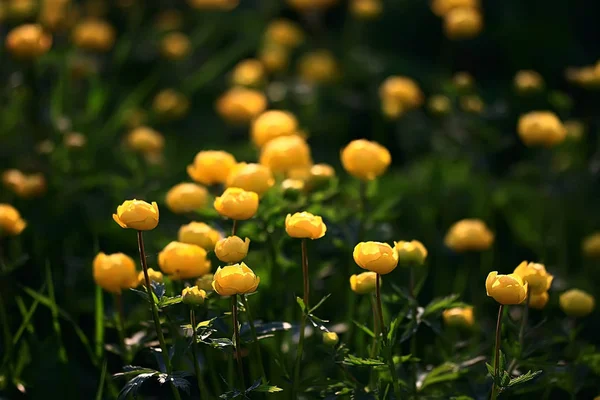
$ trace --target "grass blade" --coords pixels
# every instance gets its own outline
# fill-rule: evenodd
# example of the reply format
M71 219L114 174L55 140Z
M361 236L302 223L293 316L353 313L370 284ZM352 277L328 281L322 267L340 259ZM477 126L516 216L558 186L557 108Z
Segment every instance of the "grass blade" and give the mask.
M103 295L102 288L96 284L95 297L95 353L98 360L102 358L103 353L104 349L104 308Z
M95 399L98 400L102 400L103 393L104 389L104 385L106 380L107 365L107 361L106 358L103 362L102 367L101 374L99 382L99 386L97 390Z
M50 303L49 307L50 309L53 321L53 326L55 333L57 336L59 351L59 359L61 362L66 364L68 361L66 350L63 343L62 338L59 316L58 307L56 303L54 287L53 282L52 273L49 261L46 261L46 279L48 287L48 292Z

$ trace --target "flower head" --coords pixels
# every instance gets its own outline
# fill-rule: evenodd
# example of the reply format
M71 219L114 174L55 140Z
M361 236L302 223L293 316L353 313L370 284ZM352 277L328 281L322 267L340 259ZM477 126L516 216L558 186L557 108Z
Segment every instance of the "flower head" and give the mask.
M232 236L225 238L218 241L215 247L215 253L218 259L221 261L229 263L237 263L243 260L247 255L249 247L250 241L247 237L243 240L237 236Z
M239 62L234 68L231 74L231 83L235 86L245 86L252 87L259 86L264 81L266 73L263 65L258 59L247 59Z
M224 267L219 267L214 275L213 288L219 294L223 296L229 296L237 294L243 294L255 292L261 279L243 262L242 263Z
M600 232L598 232L590 235L585 238L582 243L582 250L585 256L589 258L600 258Z
M159 253L158 262L161 269L165 274L170 275L172 279L189 279L202 276L210 271L211 263L206 259L207 253L204 249L196 245L172 241Z
M415 264L419 265L423 264L426 258L428 253L426 248L421 242L416 240L409 241L403 241L395 242L395 248L398 253L399 263L407 265Z
M523 115L519 118L517 129L519 136L525 145L531 147L535 146L552 147L564 141L567 135L566 129L558 117L553 112L547 111L534 111Z
M272 139L283 136L295 135L299 129L296 117L290 112L278 110L270 110L261 114L253 121L251 129L251 136L254 143L257 147L261 148Z
M219 214L234 220L246 220L251 218L257 213L259 202L259 197L255 192L251 192L238 188L231 187L226 189L224 193L215 199L214 206Z
M451 226L446 235L444 241L446 246L457 252L474 251L482 251L488 249L492 244L494 239L494 235L487 227L483 221L478 219L464 219L457 222Z
M363 180L372 180L383 174L387 169L391 162L391 156L389 152L386 148L375 142L370 141L363 139L351 141L341 152L341 161L344 168L349 174Z
M326 345L331 347L336 346L339 341L339 338L336 332L324 332L323 335L323 343Z
M233 124L247 124L266 110L267 106L267 99L264 93L258 90L239 87L234 87L222 94L218 99L216 103L216 112L226 121Z
M236 165L236 161L232 154L222 151L201 151L195 156L193 164L187 166L187 171L190 177L195 181L206 185L210 185L218 183L224 183L232 168Z
M289 236L296 238L300 238L319 239L325 235L327 228L320 216L316 216L307 212L300 212L292 215L288 214L285 220L285 228Z
M203 290L207 292L212 291L214 290L212 284L212 283L214 279L214 274L210 273L207 273L196 280L196 285L198 288Z
M533 292L530 296L529 302L529 306L534 309L539 309L537 310L543 309L546 305L549 299L549 295L547 291L537 294L533 294Z
M514 270L514 274L520 276L523 281L528 283L531 294L540 294L549 290L553 279L553 276L547 272L543 264L535 263L529 263L524 261Z
M15 236L20 234L25 228L27 224L22 218L18 210L11 205L3 203L0 203L0 236L4 235L8 235Z
M194 244L203 248L207 251L212 251L217 243L222 237L221 233L204 223L194 221L181 226L178 232L178 241L183 243Z
M352 291L358 294L366 294L375 291L376 287L376 282L377 276L376 272L369 271L358 274L355 274L350 277L350 285Z
M271 170L267 167L259 164L251 163L239 163L234 167L232 168L227 179L226 184L227 187L237 187L247 191L254 192L261 196L274 185L274 179Z
M289 136L281 136L270 140L262 147L260 157L260 164L267 166L275 173L284 173L294 168L311 166L312 162L310 148L306 142L302 137L295 135Z
M72 39L75 45L81 49L99 52L107 52L113 47L116 36L116 31L110 24L105 21L96 19L88 19L80 22L73 28Z
M128 147L135 151L145 154L153 154L160 153L164 147L164 137L158 132L146 126L139 126L132 130L127 137L126 140Z
M189 305L198 305L203 304L206 297L206 293L204 290L200 289L196 286L187 287L182 290L182 302Z
M108 255L101 252L93 259L93 274L95 282L105 290L114 293L120 293L122 289L127 289L137 285L137 274L134 262L132 258L122 253L117 253Z
M152 282L162 283L163 281L163 274L159 271L157 271L151 268L149 268L147 272L150 280ZM143 271L140 271L137 276L137 285L139 286L141 285L145 286L145 276Z
M208 191L204 187L194 183L181 183L174 186L167 192L165 200L168 208L175 213L185 213L194 211L203 208L206 204L208 200Z
M455 327L460 327L467 328L472 327L474 323L474 319L473 308L471 305L466 307L455 307L444 310L442 315L444 323L448 326Z
M528 284L521 279L521 277L515 274L499 275L496 270L489 273L485 283L487 295L494 298L499 304L508 305L520 304L526 299L527 295Z
M188 36L180 32L171 32L166 35L162 40L160 46L160 51L162 56L166 59L175 61L185 59L189 54L191 50L191 42Z
M15 58L24 59L34 59L48 52L52 44L52 36L44 31L41 25L37 24L24 24L14 28L7 34L5 43L7 51L12 54Z
M396 250L386 243L370 241L368 242L362 242L356 245L353 252L354 261L362 268L376 273L382 275L392 272L396 267L398 263L398 254Z
M590 294L582 290L576 289L570 289L559 296L559 303L560 307L568 316L575 317L584 317L592 313L595 307L595 298Z
M150 204L144 201L134 199L125 201L123 204L117 207L117 212L113 216L114 221L123 228L129 228L141 231L154 229L158 225L159 219L159 211L157 203L153 202Z
M463 8L457 8L453 9L444 15L444 30L447 37L452 40L469 39L477 36L483 28L483 19L481 13L477 8L465 7Z

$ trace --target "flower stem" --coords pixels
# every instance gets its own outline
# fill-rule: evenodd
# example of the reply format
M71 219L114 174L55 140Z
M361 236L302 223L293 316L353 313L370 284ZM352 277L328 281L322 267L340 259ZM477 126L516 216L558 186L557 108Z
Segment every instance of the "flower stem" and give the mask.
M115 316L117 329L122 350L122 354L123 358L127 364L131 363L131 356L125 340L126 336L124 323L125 319L122 297L121 293L115 293L114 296L114 301L116 313Z
M246 387L244 377L243 367L242 363L241 354L241 342L239 329L238 318L237 295L232 295L232 311L233 325L235 341L235 350L236 348L235 356L237 361L237 365L239 378L239 382L241 386L240 390L245 391Z
M415 297L415 266L411 264L409 267L409 294L413 303L412 312L412 318L417 322L418 305L417 301ZM418 374L417 363L413 363L411 366L411 370L413 383L413 389L415 394L415 398L419 397L417 393L417 376ZM411 338L410 345L410 351L413 356L416 356L417 350L417 335L413 334Z
M190 307L190 321L192 329L192 346L191 346L193 358L193 364L198 386L199 390L201 394L202 398L207 399L210 397L205 383L203 379L198 361L197 335L196 328L197 327L195 313L193 307Z
M496 400L499 393L499 388L496 384L497 377L499 376L499 369L500 347L501 323L503 312L504 305L502 303L499 308L496 330L495 346L494 369L494 379L493 383L491 396L491 400Z
M392 343L387 343L387 334L385 325L383 317L383 311L381 297L381 275L377 273L376 284L376 290L377 308L381 330L382 336L382 342L387 351L386 357L392 380L395 395L397 399L401 399L401 393L397 374L395 366L393 360Z
M252 314L249 307L248 301L245 295L242 295L241 298L243 303L250 328L251 333L254 344L260 370L262 383L266 385L267 381L260 344L257 335Z
M297 393L299 385L301 368L301 363L303 352L307 314L309 309L309 280L308 271L307 248L306 239L301 240L302 259L303 281L304 291L303 298L305 310L302 315L299 334L299 338L294 371L294 377L292 391L292 398L297 398Z
M149 278L142 231L137 231L138 247L140 255L140 258L145 280L145 285L152 311L153 319L163 358L167 374L171 376L172 368L164 336L162 330L158 313L158 309L153 296L150 278ZM170 385L173 395L176 400L181 400L180 394L171 381Z
M232 231L231 236L236 236L238 226L238 222L237 220L233 220Z
M529 311L530 303L530 293L528 289L523 312L523 315L521 319L521 324L519 332L519 358L515 357L511 362L508 368L509 374L512 374L513 370L516 366L518 359L522 358L523 352L524 341L525 331L528 320Z

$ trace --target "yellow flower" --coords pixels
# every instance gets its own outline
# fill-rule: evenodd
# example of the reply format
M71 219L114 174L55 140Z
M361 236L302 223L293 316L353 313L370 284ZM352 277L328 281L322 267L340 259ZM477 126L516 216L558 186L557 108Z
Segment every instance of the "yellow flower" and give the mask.
M304 191L306 185L304 181L296 179L286 179L281 182L280 186L285 195L289 196L288 198L296 199L300 192Z
M242 263L224 267L219 267L214 275L214 280L212 284L214 290L219 294L223 296L229 296L239 294L253 293L259 285L260 279L243 261Z
M468 328L474 326L474 321L473 306L468 306L466 307L457 307L451 308L444 310L442 315L444 323L448 326L456 327Z
M381 0L352 0L350 4L350 10L352 14L356 17L360 19L373 19L377 17L381 14L383 8Z
M164 37L161 42L160 49L161 55L166 59L175 61L184 59L189 55L191 48L191 44L190 40L187 35L180 32L171 32Z
M158 225L159 219L159 211L157 203L153 202L150 204L144 201L134 199L125 201L122 205L118 206L116 214L113 214L113 220L123 228L129 228L141 231L154 229Z
M582 245L582 250L585 256L589 258L600 258L600 232L596 232L588 236L583 240Z
M7 51L12 54L15 58L24 59L34 59L48 52L52 44L52 36L44 31L41 25L37 24L24 24L14 28L7 34L5 42Z
M208 192L204 187L194 183L181 183L174 186L167 192L165 200L168 208L175 213L185 213L194 211L202 208L206 205L208 198Z
M4 172L2 176L3 184L20 197L25 198L31 198L43 194L46 189L46 183L44 175L40 173L27 175L16 169L9 169Z
M355 274L350 277L350 285L352 291L358 294L366 294L375 291L376 287L376 280L377 274L374 272L368 271L370 272L364 272L359 274Z
M521 139L526 146L538 146L551 147L561 143L565 139L567 134L566 129L558 117L553 112L545 111L534 111L521 116L518 122L517 130Z
M327 50L317 50L305 54L300 58L298 67L300 78L307 82L315 84L326 83L334 81L339 76L339 67L335 58L331 52Z
M409 109L418 107L422 104L424 97L419 85L412 79L404 76L390 76L382 83L379 89L379 95L383 103L387 101L400 106L404 109Z
M298 122L295 116L290 112L278 110L269 110L260 115L252 122L251 133L252 139L255 145L262 148L266 143L275 138L282 136L296 135L298 128Z
M201 10L221 10L228 11L233 9L237 7L239 3L239 0L187 0L188 4L193 8Z
M178 241L183 243L194 244L203 248L207 251L212 251L217 243L222 237L219 231L216 230L204 223L200 222L190 222L189 224L181 226L178 233Z
M395 242L395 248L398 254L399 263L407 265L415 264L419 265L423 264L426 258L428 253L426 248L421 242L416 240L409 241L411 242L403 241Z
M172 89L166 89L161 91L154 97L152 105L153 111L159 116L166 119L177 119L185 116L189 108L189 100L184 94Z
M226 189L224 193L215 199L214 206L219 214L234 220L246 220L251 218L256 214L259 203L259 196L254 192L246 191L240 188L235 188L231 187Z
M466 96L461 96L459 100L461 108L463 111L476 114L479 114L484 111L485 105L483 101L480 96L476 95L464 95Z
M200 151L195 157L193 164L188 165L187 170L189 176L195 181L207 185L225 182L230 171L236 164L236 160L230 153L223 151Z
M20 213L13 206L4 203L0 203L0 236L4 235L8 235L15 236L20 234L25 228L27 224L21 217Z
M446 246L457 252L474 251L482 251L488 249L492 244L494 240L494 234L490 231L482 220L476 219L463 219L452 225L448 231L444 239Z
M444 30L447 37L452 40L469 39L477 36L483 28L483 21L481 13L478 9L466 7L468 8L457 8L450 11L444 16Z
M467 72L462 71L458 72L453 76L452 81L457 90L464 92L470 89L474 86L474 80L472 75Z
M447 96L443 95L432 95L428 100L428 108L430 112L436 115L445 115L449 113L452 109L452 105L451 101Z
M26 178L25 174L19 170L15 169L10 169L3 172L2 177L3 184L8 188L15 193L19 191L22 186L23 188Z
M264 82L265 76L265 69L262 63L256 59L247 59L239 62L234 68L231 74L231 83L235 86L257 86Z
M336 332L324 332L323 335L323 343L327 346L333 347L336 346L339 341L339 338Z
M362 268L371 271L375 272L381 275L387 274L393 271L396 267L398 263L398 254L396 250L386 243L370 241L368 242L362 242L356 245L353 252L354 261Z
M267 99L264 93L257 90L238 87L233 87L226 92L216 101L216 111L225 121L235 124L247 124L259 115L264 112L267 107Z
M132 258L122 253L117 253L108 255L102 252L97 254L93 261L93 276L96 283L105 290L114 293L120 293L122 289L127 289L136 286L137 282L137 274L134 262Z
M372 180L383 174L387 169L391 162L391 156L389 151L378 143L362 139L351 141L342 151L341 154L341 161L344 168L349 174L363 180Z
M206 297L206 293L204 290L200 289L196 286L187 287L182 290L182 303L190 305L198 305L203 304Z
M274 179L271 170L267 167L259 164L251 163L239 163L232 168L226 181L226 187L237 187L249 191L254 192L261 196L274 185Z
M203 290L207 292L209 291L213 291L212 283L214 279L214 275L209 273L202 276L196 280L196 285L198 288Z
M269 43L261 48L258 56L267 71L271 73L278 72L285 70L288 66L290 57L288 49L284 46L273 43Z
M531 294L540 294L549 290L553 279L553 276L547 272L543 264L535 263L528 263L527 261L523 261L514 271L513 273L521 277L523 281L528 283Z
M322 163L313 165L310 169L310 178L311 182L318 181L327 181L336 176L335 169L331 165Z
M592 313L595 307L595 298L590 294L582 290L576 289L570 289L559 296L559 303L560 307L568 316L575 317L584 317Z
M127 137L126 141L128 146L135 151L147 154L148 153L158 153L162 151L164 147L164 138L160 133L146 126L141 126L132 130Z
M431 9L436 15L441 17L445 15L450 11L456 8L462 8L467 7L474 8L478 8L480 4L480 0L434 0L431 4Z
M282 136L271 140L261 149L260 160L260 164L267 166L275 173L284 173L294 168L310 166L312 163L310 148L304 139L296 135L290 136Z
M487 296L494 298L499 304L508 305L520 304L526 299L528 286L526 282L524 283L520 276L514 274L502 275L498 275L497 270L489 273L485 283Z
M230 263L237 263L243 260L247 255L249 247L250 241L247 237L243 240L237 236L232 236L219 240L215 247L215 254L220 261Z
M304 40L304 33L298 24L286 19L276 19L278 20L271 21L267 27L265 34L265 39L267 42L276 44L284 47L293 48L301 44Z
M159 253L158 260L159 265L162 271L173 279L189 279L199 277L209 272L211 265L210 261L206 260L207 253L205 249L197 245L184 243L174 241L170 243Z
M115 29L110 24L105 21L94 19L88 19L80 22L73 28L72 39L75 45L80 48L91 51L106 52L110 50L113 46L115 41L116 35Z
M515 76L514 81L514 85L517 91L521 93L526 93L538 91L542 89L544 85L544 80L542 76L538 72L531 70L519 70Z
M321 217L307 212L300 212L292 215L288 214L285 220L285 228L288 235L295 238L302 238L317 239L323 237L325 234L327 229Z
M548 292L543 292L539 294L531 294L530 297L529 302L529 306L534 309L543 309L546 305L549 299L549 295Z
M157 271L149 267L148 271L148 275L151 282L155 282L162 283L163 281L163 274L159 271ZM140 271L137 276L137 285L144 285L145 287L145 276L143 271Z

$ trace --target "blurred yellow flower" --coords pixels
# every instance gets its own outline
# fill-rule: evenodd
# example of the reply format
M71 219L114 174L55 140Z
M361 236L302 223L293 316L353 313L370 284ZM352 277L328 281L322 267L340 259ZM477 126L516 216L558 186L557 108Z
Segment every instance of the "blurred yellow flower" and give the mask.
M196 155L192 164L188 165L187 170L189 176L195 181L206 185L210 185L218 183L224 183L233 167L236 165L236 160L230 153L223 151L217 151L210 150L206 151L201 151Z
M428 100L427 106L431 113L438 115L446 115L451 111L452 107L452 102L447 96L443 95L432 95Z
M404 105L398 100L393 98L382 98L381 109L384 116L392 120L398 119L409 109Z
M320 49L304 54L300 59L298 63L298 70L300 78L305 81L314 84L328 83L334 81L340 74L338 63L333 54L328 50Z
M267 107L267 99L264 93L257 90L239 87L235 87L230 89L220 96L216 103L216 110L220 117L229 122L235 124L244 124L248 123L265 111Z
M219 294L223 296L229 296L239 294L251 293L256 291L261 279L243 262L242 263L218 268L214 275L214 280L212 284L214 290Z
M239 0L187 0L187 3L193 8L201 10L221 10L228 11L233 9L237 7L239 3Z
M474 84L474 79L470 73L464 71L460 71L455 74L452 78L452 82L456 89L460 91L467 91L473 88Z
M323 343L327 346L328 346L332 347L337 345L339 341L339 338L336 332L323 332Z
M418 107L423 103L424 97L419 85L412 79L404 76L390 76L383 81L379 89L379 95L383 103L387 101L398 104L404 109L409 109Z
M80 133L76 132L72 132L65 134L63 141L65 147L71 149L80 149L86 146L87 140L86 136Z
M9 31L6 36L5 43L6 48L9 53L16 58L23 59L34 59L48 52L52 44L52 36L44 31L41 25L37 24L25 24L16 27Z
M262 147L271 140L278 137L294 135L299 131L298 122L294 114L286 111L276 110L269 110L258 116L253 122L251 128L251 136L254 143L257 147Z
M246 191L240 188L229 187L225 190L222 195L216 198L214 202L214 207L220 215L235 220L246 220L251 218L257 213L259 202L259 196L254 192Z
M189 99L182 93L172 89L164 89L157 94L153 99L152 108L154 112L162 118L171 119L178 119L185 116L189 108Z
M288 66L290 57L288 49L282 45L272 43L268 43L262 47L259 52L258 57L264 66L267 71L271 73L278 72L285 70Z
M519 93L528 93L537 91L541 90L544 86L544 80L542 76L538 72L531 70L521 70L516 73L514 80L514 85L516 89Z
M284 173L294 168L310 166L312 163L310 148L306 142L302 137L295 135L290 136L281 136L270 140L267 144L262 147L260 157L260 164L269 167L275 173Z
M304 12L322 10L326 9L336 4L339 0L287 0L287 2L290 6L298 11Z
M360 19L373 19L377 17L382 13L383 5L381 0L351 0L350 5L350 10L353 16Z
M519 119L517 128L519 136L526 146L535 146L552 147L563 142L567 134L565 127L557 116L553 112L547 111L534 111L523 115Z
M118 294L124 289L128 289L137 286L137 274L134 262L132 258L122 253L117 253L108 255L102 252L97 254L93 261L93 275L95 283L107 291Z
M529 303L529 307L540 310L541 309L543 309L546 305L549 299L549 295L547 291L539 294L533 294L533 292L530 296Z
M391 162L391 156L389 151L384 147L378 143L362 139L351 141L342 151L341 156L342 167L351 175L362 180L372 180L383 174L387 169Z
M585 256L589 258L600 258L600 232L596 232L584 238L582 242L582 251Z
M528 287L528 284L521 279L521 277L515 274L499 275L496 270L489 273L485 283L487 296L494 298L499 304L508 305L520 304L526 299Z
M237 263L243 260L247 255L249 247L250 241L247 237L243 240L237 236L230 236L220 240L216 243L215 250L215 254L220 261L228 263Z
M300 45L304 40L304 34L300 26L294 22L286 19L276 19L269 23L265 32L265 40L267 43L271 43L290 48L294 48Z
M189 224L181 226L178 232L178 241L183 243L194 244L203 248L207 251L212 251L217 243L222 237L219 231L214 229L205 223L201 222L190 222Z
M282 181L280 186L284 193L288 195L294 199L299 192L304 191L306 185L304 181L296 179L289 179L289 178Z
M362 242L356 245L353 252L354 261L362 268L383 275L390 273L395 269L398 263L398 254L396 250L386 243L370 241L368 242Z
M258 86L264 82L265 76L265 69L261 61L254 59L247 59L239 62L234 68L231 74L231 83L236 86L250 86L248 87Z
M46 181L44 175L40 173L31 174L27 174L15 169L9 169L4 172L2 176L3 184L21 198L30 198L38 196L42 194L46 191Z
M286 215L285 226L286 232L290 237L297 238L319 239L325 235L327 228L321 217L312 214L308 212L296 212L298 213Z
M72 36L72 40L77 47L86 50L101 52L106 52L113 48L116 37L116 32L112 25L105 21L97 19L88 19L79 21L73 29Z
M376 287L376 280L377 276L376 272L369 271L358 274L353 274L350 278L350 286L352 291L358 294L365 294L370 293L375 291Z
M444 30L447 37L452 40L469 39L478 36L483 28L483 19L479 10L475 8L466 7L464 8L456 8L451 10L444 15Z
M271 170L267 167L259 164L251 163L239 163L232 168L226 181L226 187L237 187L249 191L254 192L261 196L274 185L274 179Z
M475 114L479 114L484 111L485 105L483 101L480 96L476 95L464 95L466 96L461 96L459 100L461 108L463 111Z
M162 283L163 281L163 274L159 271L157 271L151 268L149 268L147 272L150 280L152 282ZM139 286L141 285L145 286L145 279L144 272L140 271L137 276L137 285Z
M194 183L186 183L181 183L174 186L167 192L165 200L167 206L173 213L186 213L201 209L207 204L209 193L204 187Z
M22 218L19 212L11 205L4 203L0 203L0 236L7 235L15 236L18 235L26 228L27 224Z
M570 317L584 317L592 313L595 307L595 298L590 294L582 290L576 289L571 289L559 295L559 304L561 309Z
M190 40L188 36L180 32L171 32L164 37L161 41L160 46L160 52L162 56L166 59L174 61L179 60L185 59L189 55L191 51L191 44Z
M494 235L488 228L482 220L478 219L464 219L457 222L450 227L445 237L444 241L446 246L457 252L474 251L480 251L487 250L492 244L494 240Z
M465 307L455 307L444 310L442 314L443 320L446 325L451 327L468 328L472 327L474 324L474 315L472 306Z
M141 126L132 130L128 135L126 139L127 144L132 150L146 154L151 153L155 154L161 152L164 147L164 137L158 132L147 126Z
M479 8L480 4L480 0L433 0L431 4L431 8L434 14L441 17L445 15L450 11L456 8Z
M183 289L181 295L183 304L194 305L198 305L203 304L206 297L206 293L204 290L200 289L197 286L187 287Z
M398 254L398 259L400 264L407 265L422 265L424 262L428 254L428 252L424 245L418 240L413 240L409 242L404 241L395 242L395 248Z
M210 273L207 273L196 280L196 285L198 288L203 290L207 292L209 291L213 291L212 283L214 279L214 275Z
M519 276L523 281L528 283L530 294L540 294L549 290L554 277L547 272L544 265L542 264L524 261L517 266L513 273Z
M123 228L129 228L141 231L154 229L158 225L159 219L159 211L157 203L153 202L150 204L144 201L134 199L125 201L122 205L118 206L116 214L113 214L114 221Z
M14 20L21 20L26 19L34 15L37 9L37 1L31 0L8 0L5 6L8 17Z
M206 250L201 247L196 245L172 241L158 254L158 263L161 270L175 280L196 278L201 276L210 272L211 264L206 258L207 254Z

